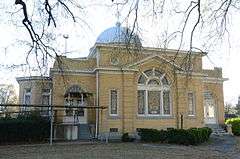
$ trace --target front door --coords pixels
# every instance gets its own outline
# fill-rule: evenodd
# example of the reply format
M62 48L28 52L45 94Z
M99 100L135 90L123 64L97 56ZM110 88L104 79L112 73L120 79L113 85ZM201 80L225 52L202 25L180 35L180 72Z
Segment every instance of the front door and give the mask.
M215 124L217 123L216 116L216 105L212 96L205 97L207 96L205 94L204 105L204 116L205 124Z

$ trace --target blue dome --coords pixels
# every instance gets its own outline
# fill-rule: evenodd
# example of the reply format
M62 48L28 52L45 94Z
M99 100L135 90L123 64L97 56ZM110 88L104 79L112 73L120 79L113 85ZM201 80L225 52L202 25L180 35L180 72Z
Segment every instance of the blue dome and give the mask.
M96 43L113 44L128 44L141 45L141 43L140 39L137 34L134 33L133 32L131 36L131 31L130 29L125 27L121 27L120 23L116 23L116 26L109 28L103 31L98 37L96 41Z

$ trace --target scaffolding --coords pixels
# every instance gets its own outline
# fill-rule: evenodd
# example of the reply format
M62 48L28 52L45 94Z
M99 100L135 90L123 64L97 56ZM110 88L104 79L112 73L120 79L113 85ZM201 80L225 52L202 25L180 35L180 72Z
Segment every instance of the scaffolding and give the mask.
M0 109L1 107L5 108L3 112L2 110L0 113L1 116L5 117L9 115L15 114L19 115L20 114L26 115L31 113L36 112L42 113L42 116L40 113L41 116L48 117L50 120L50 129L49 140L49 144L52 145L53 143L53 130L54 120L56 117L66 117L66 115L59 116L59 115L57 116L57 111L65 111L68 109L76 109L75 111L80 108L83 109L89 109L102 110L106 108L107 107L99 106L80 106L60 105L42 105L24 104L0 104ZM20 110L12 111L8 111L8 108L17 108ZM20 109L22 108L28 108L28 110ZM100 122L96 122L97 128L99 123ZM45 108L45 110L42 109ZM75 117L73 118L75 119ZM75 120L73 121L75 122Z

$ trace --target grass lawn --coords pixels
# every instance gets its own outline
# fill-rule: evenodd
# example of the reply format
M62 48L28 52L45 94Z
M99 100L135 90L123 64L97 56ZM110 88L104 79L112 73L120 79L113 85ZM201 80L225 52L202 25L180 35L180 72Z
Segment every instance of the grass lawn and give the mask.
M49 144L35 145L18 145L4 146L0 146L0 158L5 159L49 159L74 159L78 158L91 159L105 159L107 158L120 159L124 158L129 159L142 159L167 158L175 159L173 158L182 159L193 159L191 158L200 159L212 159L231 158L231 154L223 152L215 148L211 143L207 143L197 146L186 146L163 144L137 143L81 143L59 143L52 146L47 145ZM240 138L238 138L238 139L240 143Z

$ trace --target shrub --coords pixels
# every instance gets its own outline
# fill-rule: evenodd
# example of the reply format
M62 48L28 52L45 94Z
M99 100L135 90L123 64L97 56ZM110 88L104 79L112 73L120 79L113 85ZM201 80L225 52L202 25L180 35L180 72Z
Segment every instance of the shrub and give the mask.
M155 129L139 129L138 132L139 136L141 136L141 140L145 142L157 142L159 141L158 136L159 132L158 134L159 131Z
M208 140L212 132L212 129L208 127L203 127L202 129L206 130L206 136L207 134L206 139Z
M190 134L192 138L190 141L191 146L192 145L195 145L202 142L203 138L202 140L203 137L202 136L201 130L200 130L196 128L190 128L192 129L188 129L188 131Z
M167 131L163 130L160 130L159 133L159 141L161 142L165 142L167 139Z
M163 142L165 141L167 136L166 135L166 131L162 130L158 131L160 130L152 129L139 129L138 133L141 138L142 141L147 142Z
M124 133L122 136L122 138L121 138L123 142L132 142L136 139L130 137L128 133Z
M209 138L212 131L210 128L204 128L193 128L185 130L186 129L170 129L166 130L146 129L141 129L139 130L139 134L141 138L142 141L147 142L165 142L177 144L188 145L196 145L207 141Z
M204 128L194 128L188 129L189 132L192 136L192 140L190 141L192 145L194 145L205 142L208 140L212 132L212 130L211 129L207 127L202 127Z
M232 131L234 135L239 136L240 136L240 118L233 118L231 119L227 119L225 123L227 124L231 124L232 126Z
M40 117L36 118L31 118L31 116L25 117L24 119L23 115L21 118L4 118L0 119L0 143L13 142L21 142L38 141L42 141L49 137L50 129L50 121L46 119Z
M192 136L187 130L181 129L174 129L167 131L168 132L167 139L168 143L172 143L179 144L188 145L190 144L190 140L192 139L189 139L193 137Z

